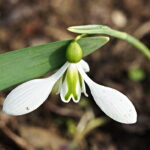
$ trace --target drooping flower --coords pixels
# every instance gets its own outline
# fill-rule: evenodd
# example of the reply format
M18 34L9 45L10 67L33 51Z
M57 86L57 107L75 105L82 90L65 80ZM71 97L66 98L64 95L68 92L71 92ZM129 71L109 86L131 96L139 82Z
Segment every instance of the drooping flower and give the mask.
M48 97L53 87L58 80L59 86L58 91L63 102L68 103L72 99L75 103L79 102L82 93L87 96L85 83L88 85L94 100L95 100L96 104L100 107L103 112L111 118L121 123L131 124L136 122L137 118L137 114L135 109L133 105L129 99L123 94L115 89L103 86L96 83L89 78L86 73L90 70L88 65L85 61L81 59L82 57L82 53L81 49L79 45L76 41L73 41L68 48L66 54L68 61L55 73L51 76L47 78L43 79L35 79L24 83L14 89L5 99L3 107L3 111L11 115L22 115L31 112L39 107Z

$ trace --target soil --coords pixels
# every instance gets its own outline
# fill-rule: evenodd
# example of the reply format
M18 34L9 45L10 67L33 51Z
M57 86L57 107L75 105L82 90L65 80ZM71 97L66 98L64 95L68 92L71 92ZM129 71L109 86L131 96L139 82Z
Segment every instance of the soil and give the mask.
M134 104L138 113L138 120L136 124L130 125L121 124L110 119L103 113L95 103L91 95L87 99L83 96L79 104L72 103L64 104L58 95L52 94L44 104L34 112L26 115L15 117L7 115L0 110L0 150L75 150L73 149L82 150L149 150L150 144L150 69L150 62L137 50L127 43L117 39L111 38L110 42L99 50L86 57L85 60L89 63L91 70L88 74L93 80L100 84L114 88L119 90L128 96ZM133 35L139 39L150 48L150 0L63 0L0 0L0 53L4 53L10 51L44 43L60 40L71 39L77 35L66 31L67 27L75 25L92 24L105 24L115 29L127 32ZM144 77L136 81L128 75L133 67L138 67L144 73ZM91 130L85 135L81 131L81 124L85 130L89 121L98 119L103 123L101 123ZM12 90L11 88L0 93L0 107L2 108L3 101L7 94Z

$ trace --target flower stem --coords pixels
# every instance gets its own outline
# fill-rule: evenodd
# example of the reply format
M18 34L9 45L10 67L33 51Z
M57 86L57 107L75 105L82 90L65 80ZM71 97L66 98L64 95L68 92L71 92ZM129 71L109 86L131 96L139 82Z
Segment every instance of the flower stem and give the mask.
M85 34L102 34L107 35L121 39L126 41L135 47L141 52L150 60L150 49L146 46L140 41L131 35L127 33L116 30L113 29L107 26L103 25L83 25L79 26L73 26L68 28L68 30L75 33L79 33L84 35ZM78 37L77 38L78 40Z
M76 38L73 40L77 42L78 40L88 35L89 34L84 33L86 34L82 34L76 37Z
M113 29L109 29L112 31L108 33L110 34L108 35L110 35L117 38L124 40L128 42L135 47L141 52L150 60L150 51L148 47L146 46L140 41L131 35L127 33L119 31Z

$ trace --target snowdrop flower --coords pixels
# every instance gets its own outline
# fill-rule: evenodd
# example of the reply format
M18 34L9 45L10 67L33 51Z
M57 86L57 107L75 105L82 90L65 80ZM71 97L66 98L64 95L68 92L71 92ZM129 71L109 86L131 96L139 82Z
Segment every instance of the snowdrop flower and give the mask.
M137 118L137 114L135 109L133 105L129 99L123 94L115 89L103 86L96 83L89 78L86 73L90 70L88 65L82 58L82 50L77 41L73 41L67 49L66 54L67 62L55 73L51 76L47 78L43 79L35 79L24 83L15 88L5 99L3 107L3 111L11 115L22 115L31 112L39 107L48 97L52 89L56 82L59 82L59 88L57 93L60 93L61 100L66 103L72 100L73 102L78 103L81 97L81 93L84 93L85 96L87 96L85 83L88 85L94 100L95 100L96 104L100 107L103 112L111 118L121 123L131 124L136 122Z

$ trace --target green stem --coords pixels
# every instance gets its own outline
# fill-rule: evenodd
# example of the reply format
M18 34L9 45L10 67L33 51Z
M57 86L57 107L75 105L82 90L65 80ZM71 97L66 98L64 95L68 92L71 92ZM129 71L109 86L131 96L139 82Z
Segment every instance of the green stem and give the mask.
M147 47L140 41L129 34L124 32L121 32L113 29L109 29L112 31L107 33L107 34L120 39L124 40L128 42L135 47L140 51L150 60L150 51L148 47Z
M107 35L121 39L126 41L135 47L141 52L150 60L150 51L148 47L144 45L144 44L134 37L127 33L115 30L107 26L101 25L85 25L81 26L77 26L69 27L68 30L75 33L90 34L102 34Z
M84 33L86 34L82 34L78 36L73 40L76 41L77 41L82 38L88 35L89 34Z

